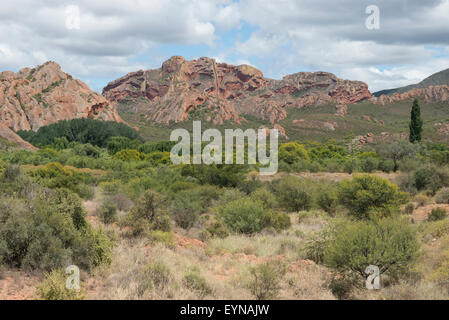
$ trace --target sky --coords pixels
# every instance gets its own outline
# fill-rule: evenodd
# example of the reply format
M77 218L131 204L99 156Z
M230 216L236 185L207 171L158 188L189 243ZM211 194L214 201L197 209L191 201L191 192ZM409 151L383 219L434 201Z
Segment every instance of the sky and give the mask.
M0 10L0 70L17 71L24 67L32 67L51 60L60 64L63 70L84 81L93 89L100 92L107 83L132 71L157 68L171 56L180 55L189 60L204 57L211 57L230 64L249 64L261 70L266 77L279 79L288 74L304 71L325 71L334 73L340 78L365 81L372 92L417 83L433 73L449 68L449 0L238 0L81 0L77 1L55 0L17 0L1 2ZM371 6L378 8L378 17L375 11L366 11Z

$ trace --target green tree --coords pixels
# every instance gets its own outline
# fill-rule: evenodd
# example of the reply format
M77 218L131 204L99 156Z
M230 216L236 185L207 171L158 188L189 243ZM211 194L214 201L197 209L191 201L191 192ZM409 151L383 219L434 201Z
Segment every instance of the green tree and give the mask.
M352 215L359 219L370 219L374 217L386 217L399 212L399 206L407 200L407 194L400 191L398 187L387 180L373 175L364 174L356 176L351 180L342 181L338 188L338 196L340 203L349 209Z
M422 122L420 111L420 107L417 99L415 99L412 108L411 113L410 132L409 139L411 143L418 142L422 141L421 140L423 121Z
M381 274L387 274L396 278L404 277L419 256L419 243L416 232L412 226L404 220L389 218L367 222L365 221L353 222L345 222L337 226L333 229L331 238L324 253L324 261L327 266L340 273L353 272L365 278L365 269L370 265L374 265L379 267Z
M307 151L303 145L297 142L288 142L290 143L285 143L280 146L279 149L279 159L289 164L292 164L301 160L304 160L309 161L310 159Z

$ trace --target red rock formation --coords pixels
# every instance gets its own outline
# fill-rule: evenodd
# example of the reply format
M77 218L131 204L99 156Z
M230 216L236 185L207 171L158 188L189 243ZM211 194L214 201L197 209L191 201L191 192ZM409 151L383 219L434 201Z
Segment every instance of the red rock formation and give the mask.
M68 74L63 72L58 64L50 61L33 69L25 68L16 73L8 71L0 73L0 123L16 131L21 130L36 130L42 126L63 120L92 117L103 120L116 121L122 121L114 106L110 106L109 102L101 95L89 89L87 85L79 80L75 80Z
M260 70L247 65L235 66L217 62L209 57L187 62L184 58L176 56L163 63L162 68L131 73L110 83L103 89L103 96L125 110L144 114L147 120L159 123L180 122L199 112L214 123L220 124L227 120L240 123L246 115L251 115L274 124L287 116L286 107L299 108L307 105L332 103L339 104L349 104L373 97L364 82L341 80L332 74L323 72L309 73L298 73L284 77L282 80L274 80L265 78Z
M37 150L37 148L25 141L18 135L10 129L4 125L0 123L0 138L2 138L17 145L17 147L30 150Z
M449 102L449 86L445 85L441 85L439 86L430 86L426 88L416 88L401 94L395 93L390 96L386 95L382 95L377 98L372 98L372 101L377 104L384 105L391 104L395 102L417 98L422 100L427 103L442 102Z

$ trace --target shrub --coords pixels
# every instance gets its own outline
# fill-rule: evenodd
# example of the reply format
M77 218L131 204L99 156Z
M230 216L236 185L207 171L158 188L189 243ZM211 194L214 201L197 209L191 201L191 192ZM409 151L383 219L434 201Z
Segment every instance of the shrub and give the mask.
M300 144L297 142L288 142L290 143L285 143L280 145L279 150L279 160L285 162L289 164L292 164L301 160L310 160L308 153L304 146L305 145Z
M331 240L332 233L330 229L327 228L315 233L306 243L303 250L305 258L313 261L318 264L322 264L324 261L325 252L329 244L330 238Z
M415 207L416 206L412 203L409 203L405 206L404 211L405 213L410 215L413 214Z
M36 292L39 298L45 300L82 300L86 297L82 290L66 289L66 282L67 276L64 271L58 269L46 274L45 276L45 280L37 286Z
M290 176L286 176L273 183L273 188L277 198L278 199L278 203L286 209L292 211L309 210L312 205L312 197L313 191L312 182L305 180L300 179Z
M329 284L329 288L334 296L341 300L345 299L349 299L352 291L354 287L356 284L356 277L352 277L347 275L335 274L337 275L333 275Z
M414 172L415 187L419 190L423 190L425 189L430 190L434 194L441 188L445 187L449 187L449 169L445 167L440 167L432 165L428 165L420 168Z
M338 203L338 197L337 190L335 186L331 184L324 184L318 188L317 203L320 208L331 215L334 215L336 211Z
M0 246L0 260L10 266L32 269L50 270L67 265L72 262L85 270L103 263L109 263L112 249L112 241L100 231L92 230L86 219L86 213L83 208L79 197L62 189L57 192L38 194L33 200L14 200L6 198L0 201Z
M430 236L433 238L439 238L449 234L449 222L448 218L443 220L435 221L426 223L420 226L420 230L423 236L425 237Z
M93 188L87 185L82 181L92 181L92 177L88 174L81 174L56 162L51 162L31 173L31 175L37 183L52 189L61 188L66 188L76 193L83 198L88 199L93 197Z
M19 177L21 173L20 166L8 164L4 167L3 174L3 178L7 181L11 182L15 180Z
M361 160L361 170L364 172L370 173L378 169L380 162L381 161L377 158L373 157L367 157Z
M273 228L278 231L284 230L290 228L291 226L291 221L290 216L283 212L271 212L267 225Z
M384 172L389 173L393 171L394 171L395 165L394 161L389 159L385 160L380 161L378 168Z
M271 209L275 208L277 204L276 199L272 192L271 192L265 187L256 190L250 195L251 199L261 202L266 209Z
M271 213L264 208L262 203L247 198L243 198L238 200L233 201L218 208L218 218L232 231L238 233L251 234L258 233L267 226Z
M138 161L143 160L145 156L136 150L132 149L124 149L114 154L113 159L117 160L126 161Z
M341 223L334 229L332 235L324 254L324 260L326 265L340 273L353 272L365 278L365 269L370 265L375 265L379 267L381 274L386 274L394 277L398 277L405 274L418 258L419 252L419 243L414 229L404 221L389 218L376 221L364 222L362 221Z
M116 206L118 210L127 212L128 211L133 207L133 203L131 199L130 199L125 195L121 193L118 193L108 198L108 201Z
M117 218L117 208L115 204L108 201L103 203L99 211L99 216L101 219L103 223L108 224L115 222Z
M169 152L164 152L156 151L145 155L145 160L151 163L151 165L156 166L162 165L165 164L169 164L171 163L170 154Z
M176 246L176 242L174 237L174 233L172 231L168 231L154 230L148 233L148 238L153 242L161 243L162 244L168 248L174 249Z
M265 300L274 299L278 298L280 288L280 284L282 280L286 273L286 269L285 265L277 261L271 261L259 265L250 269L250 279L247 286L253 296L258 300Z
M445 209L443 208L434 208L429 216L427 220L430 221L437 221L445 219L447 217L447 213Z
M225 238L229 235L229 232L227 228L219 221L216 221L210 225L206 230L208 233L210 237L216 237L224 239Z
M200 298L203 298L213 293L213 289L212 288L207 282L205 278L201 275L201 271L196 267L192 267L184 276L183 283L186 288L190 290L192 290L196 292Z
M220 165L201 165L184 165L182 168L182 176L189 176L195 178L202 184L207 184L219 186L224 187L236 187L240 185L245 179L245 172L247 171L247 167L243 165L228 165L224 164Z
M340 203L349 209L354 216L359 219L367 219L373 216L379 216L381 217L390 216L395 213L399 212L399 206L407 200L407 195L399 190L397 186L382 178L375 176L365 174L356 176L351 180L342 181L338 188L338 195Z
M420 193L414 197L414 201L417 202L418 207L421 207L426 205L430 203L430 198L426 195L422 193Z
M149 190L144 193L138 200L134 207L124 218L121 223L121 226L130 227L133 235L135 236L148 234L150 232L154 230L166 231L166 232L171 230L170 219L163 207L163 199L161 195L153 191Z
M162 262L156 261L157 262L150 263L143 271L140 276L140 279L138 287L138 293L140 297L144 292L150 289L157 288L155 289L161 290L167 287L172 278L171 272L168 266Z
M445 187L447 188L443 188L436 193L435 198L435 202L439 204L449 204L449 188Z
M101 153L101 149L98 147L94 146L90 144L77 144L73 149L76 155L83 156L85 156L95 158L99 158Z
M194 226L194 225L198 219L199 215L203 209L201 204L198 200L192 199L188 194L182 193L176 197L173 203L172 208L172 216L177 225L184 229L189 229Z

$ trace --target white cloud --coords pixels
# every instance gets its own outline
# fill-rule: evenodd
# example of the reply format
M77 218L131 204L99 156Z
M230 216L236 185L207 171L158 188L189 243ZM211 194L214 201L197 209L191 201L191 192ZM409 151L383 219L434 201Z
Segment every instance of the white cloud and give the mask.
M39 64L48 60L58 61L65 70L84 79L101 78L114 79L124 73L151 66L167 55L161 48L168 44L188 49L192 46L205 45L211 49L207 53L229 63L250 62L259 66L268 76L279 77L289 72L321 70L333 72L342 77L366 81L375 90L416 82L433 72L448 68L449 42L447 35L449 28L449 0L412 0L402 1L376 0L380 10L381 30L366 30L365 25L366 16L365 9L373 0L346 0L342 3L331 0L239 0L97 0L41 0L18 0L3 3L0 9L0 70L13 69ZM80 30L70 30L65 27L67 17L66 6L75 4L80 7ZM223 34L235 32L235 39L223 39ZM156 59L142 61L138 57L151 56ZM255 31L247 35L248 25Z

